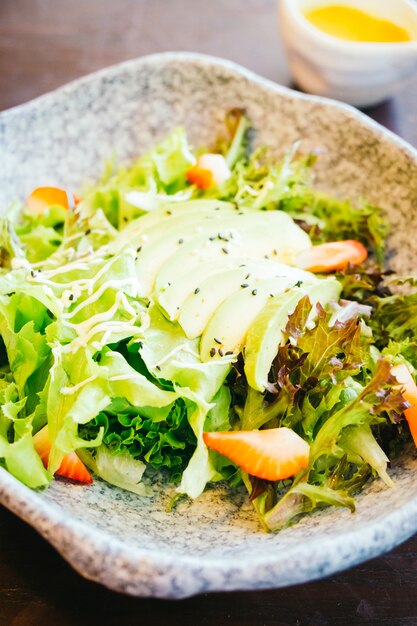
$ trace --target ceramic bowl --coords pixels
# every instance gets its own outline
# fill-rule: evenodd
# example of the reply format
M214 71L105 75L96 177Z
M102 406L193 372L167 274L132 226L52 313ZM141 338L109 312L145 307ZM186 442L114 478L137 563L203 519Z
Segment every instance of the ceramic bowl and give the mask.
M414 0L343 0L343 3L326 0L278 0L282 38L293 76L298 85L307 92L340 100L361 107L373 105L387 98L414 76L417 76L417 6ZM304 16L305 11L318 7L340 4L367 12L382 18L393 21L407 30L413 39L409 42L397 43L366 43L347 41L330 36L312 25Z
M104 160L115 151L119 158L126 161L139 154L178 124L186 126L195 145L211 142L222 128L225 110L237 105L246 107L257 131L257 143L270 145L277 154L301 137L303 150L320 149L321 154L317 168L317 185L339 196L362 197L384 206L394 226L389 244L393 252L392 265L407 272L415 266L417 217L417 151L348 106L298 94L267 81L231 63L203 56L180 53L143 58L104 70L0 115L0 206L4 208L16 197L24 197L33 187L47 183L79 187L86 177L98 177ZM31 491L0 469L0 502L36 528L79 573L111 588L131 595L176 598L217 590L256 589L283 586L319 578L378 555L406 539L417 530L417 455L412 449L395 462L391 472L397 487L387 490L380 480L370 484L358 499L356 513L330 508L303 519L299 524L278 534L266 534L260 527L244 492L232 494L221 484L210 489L194 503L183 502L170 514L166 508L174 489L156 480L151 497L141 497L108 485L99 480L86 487L57 480L44 492Z

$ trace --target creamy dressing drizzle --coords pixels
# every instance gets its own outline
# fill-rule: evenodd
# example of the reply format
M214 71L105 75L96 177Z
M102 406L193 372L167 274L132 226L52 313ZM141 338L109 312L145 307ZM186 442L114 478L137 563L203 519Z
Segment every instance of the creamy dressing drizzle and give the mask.
M127 380L134 380L138 378L142 378L142 377L138 372L134 373L122 375L113 376L108 378L109 381L112 382Z
M132 287L132 292L131 294L134 298L136 294L134 291L137 283L131 278L126 279L109 280L104 283L93 293L85 300L78 305L72 312L62 315L63 319L70 319L78 314L81 310L97 301L104 293L107 289L120 289L123 287ZM136 313L129 303L125 299L126 309L131 314Z
M198 359L199 359L199 354L194 351L185 343L179 345L174 348L166 355L160 360L155 363L152 367L156 367L162 365L174 355L179 352L183 351L188 353L194 356Z
M63 387L60 392L64 395L71 395L76 393L80 389L89 383L92 382L98 378L97 374L96 376L92 376L71 387Z
M91 329L95 324L108 321L112 319L119 308L122 304L127 303L125 295L123 292L117 292L115 297L115 301L113 305L106 311L97 314L85 321L77 323L72 323L66 320L63 320L63 324L67 327L75 329L80 332L85 328ZM135 320L136 318L136 311L135 313Z

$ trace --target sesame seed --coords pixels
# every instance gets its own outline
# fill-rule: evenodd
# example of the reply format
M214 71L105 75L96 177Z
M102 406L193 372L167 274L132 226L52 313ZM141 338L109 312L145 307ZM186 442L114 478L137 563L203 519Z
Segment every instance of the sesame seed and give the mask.
M242 289L243 287L243 289L248 287L250 285L247 283L243 283L239 286L241 286Z
M250 273L249 273L245 276L245 280L249 279L250 275Z
M198 294L200 292L200 288L198 287L194 290L194 294Z
M156 365L156 369L159 371L161 371L161 369L159 365Z
M213 357L214 357L216 353L216 349L214 348L215 347L211 348L210 352L210 356Z
M166 215L170 216L171 214L172 216L172 212L169 210L167 210L166 213Z
M71 293L68 297L69 300L72 301L74 300L74 294Z
M142 249L142 246L138 246L136 250L138 254L139 253L140 253Z
M257 294L257 289L253 289L251 293L252 293L253 296L256 296Z
M87 229L85 232L86 237L87 236L91 234L91 229Z
M269 259L269 257L266 253L264 256L265 259Z
M36 275L35 271L31 270L31 276L33 277L37 276Z
M210 236L209 239L211 241L213 241L217 238L214 236Z
M228 356L233 355L233 351L227 351L225 354L225 356Z
M271 293L268 295L272 298L276 296L272 293Z
M183 237L182 239L181 237L178 241L178 244L182 244L184 241Z
M222 251L224 254L228 254L230 252L226 249L228 248L223 247L222 250Z
M222 343L222 341L215 337L213 338L216 343L221 345Z
M224 354L222 349L218 349L219 356L223 357L224 355Z
M128 218L125 216L124 215L123 220L124 222L128 222Z

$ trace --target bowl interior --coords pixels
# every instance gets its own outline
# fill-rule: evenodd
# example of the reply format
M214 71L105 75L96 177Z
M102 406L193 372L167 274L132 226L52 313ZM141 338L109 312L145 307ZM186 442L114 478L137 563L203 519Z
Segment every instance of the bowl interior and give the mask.
M177 54L146 58L95 74L33 102L0 115L0 208L5 212L12 199L24 197L33 187L49 183L79 188L86 179L99 176L105 159L115 154L126 162L142 152L177 125L185 125L195 145L211 143L222 129L225 110L244 105L252 119L258 144L269 144L277 154L287 150L295 140L302 139L302 150L319 150L320 156L316 169L318 186L341 197L364 198L385 208L393 227L390 236L391 267L408 273L415 265L417 243L411 235L417 226L417 156L411 148L348 107L317 98L309 98L278 87L230 64L203 57ZM306 580L340 569L391 547L417 529L417 499L415 494L416 454L410 451L394 463L395 490L374 481L359 498L356 514L333 508L303 519L299 525L275 536L262 531L243 493L232 495L220 485L210 490L194 503L183 502L170 514L165 507L174 490L157 480L151 497L145 499L97 481L87 489L57 481L43 494L34 494L0 472L0 499L41 531L84 574L117 589L141 595L180 596L206 590L276 586ZM163 556L171 567L158 574L157 563ZM76 541L77 533L88 537L88 545Z

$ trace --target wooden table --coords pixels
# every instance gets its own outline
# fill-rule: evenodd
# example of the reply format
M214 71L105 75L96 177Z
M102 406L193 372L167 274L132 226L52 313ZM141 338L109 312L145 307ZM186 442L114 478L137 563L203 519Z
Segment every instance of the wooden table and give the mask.
M387 555L322 581L287 589L260 592L205 595L179 602L134 599L117 595L81 578L31 529L4 509L0 509L0 626L70 626L124 624L200 626L263 626L348 624L417 625L417 536ZM291 83L277 32L275 0L0 0L0 110L19 104L86 73L135 56L166 50L190 50L209 53L234 60L269 78L285 84ZM370 115L417 146L417 82L401 91L394 99L368 111Z

